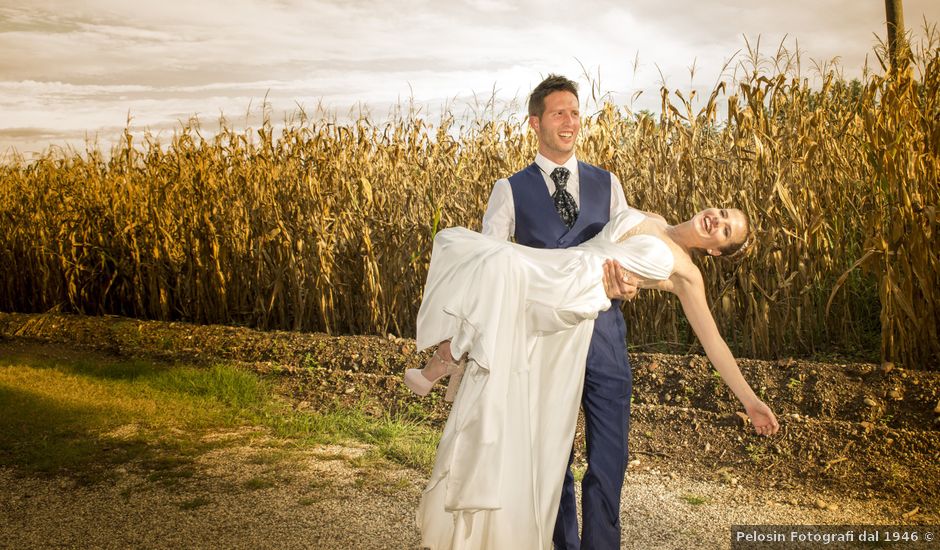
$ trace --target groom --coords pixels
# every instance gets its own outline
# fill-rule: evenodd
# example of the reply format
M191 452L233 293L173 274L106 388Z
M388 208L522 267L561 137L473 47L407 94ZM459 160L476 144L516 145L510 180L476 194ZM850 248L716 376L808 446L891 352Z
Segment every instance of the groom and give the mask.
M483 220L483 233L505 239L512 237L520 244L545 249L567 248L583 243L597 234L612 216L628 207L618 178L603 169L578 161L575 156L575 143L581 125L577 84L561 76L551 74L531 93L528 104L529 125L538 137L539 147L534 163L508 178L496 181ZM570 470L573 451L565 477L553 539L556 548L570 550L582 548L599 550L620 548L620 498L628 457L627 443L632 385L631 369L626 351L626 327L620 308L621 300L634 298L636 291L635 281L615 261L605 263L604 286L613 299L611 307L597 316L588 353L582 403L585 420L588 467L582 482L583 532L579 540L573 475Z

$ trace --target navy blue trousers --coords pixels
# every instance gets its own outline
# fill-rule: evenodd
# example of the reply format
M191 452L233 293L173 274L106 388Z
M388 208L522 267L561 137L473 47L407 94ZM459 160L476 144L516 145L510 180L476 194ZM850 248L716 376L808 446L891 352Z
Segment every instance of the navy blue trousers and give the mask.
M567 550L619 550L621 537L620 510L621 493L628 460L628 437L630 422L630 400L632 389L632 373L625 347L626 332L618 301L609 310L599 315L588 353L582 403L585 425L587 469L581 483L583 528L579 539L574 480L570 467L574 455L572 450L563 486L559 511L553 535L555 548Z

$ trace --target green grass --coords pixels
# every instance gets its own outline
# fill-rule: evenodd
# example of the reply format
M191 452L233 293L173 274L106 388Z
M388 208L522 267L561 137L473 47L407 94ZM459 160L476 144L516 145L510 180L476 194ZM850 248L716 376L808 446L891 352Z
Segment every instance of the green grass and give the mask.
M254 477L248 480L243 483L244 488L251 490L258 490L271 488L277 485L277 481L271 477L267 476L257 476L259 477Z
M571 467L573 477L575 482L582 482L583 478L587 471L587 464L575 466Z
M35 474L67 474L91 482L110 478L116 465L133 462L145 469L151 481L172 484L193 476L193 460L205 451L224 445L242 443L259 434L279 440L275 449L262 449L251 461L271 465L287 459L291 449L301 449L322 444L360 442L373 446L370 454L405 465L426 469L431 466L440 432L419 422L389 418L374 418L355 408L323 413L294 411L274 390L270 382L256 374L224 365L202 368L185 365L168 365L145 360L118 360L103 356L82 355L79 359L15 357L0 357L0 466L14 466ZM237 437L220 439L204 437L222 431L235 432Z
M681 496L682 499L689 504L695 506L704 504L708 502L708 500L706 497L690 494L686 494Z
M763 445L757 444L747 444L745 449L751 461L755 464L759 464L765 461L767 449Z

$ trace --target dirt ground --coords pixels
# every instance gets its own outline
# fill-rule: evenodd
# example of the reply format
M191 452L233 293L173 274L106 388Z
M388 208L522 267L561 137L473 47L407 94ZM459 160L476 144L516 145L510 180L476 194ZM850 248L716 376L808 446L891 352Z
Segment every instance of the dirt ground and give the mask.
M0 548L313 548L331 550L416 548L420 539L413 518L426 473L400 468L379 472L358 470L347 460L366 451L362 448L330 446L305 452L278 468L290 475L273 487L249 488L246 484L266 468L251 459L260 449L249 447L228 447L201 457L196 475L175 486L156 485L131 468L112 483L84 486L66 478L41 479L20 477L15 471L0 469ZM855 499L803 490L766 491L747 485L703 480L640 464L628 473L621 510L624 549L728 548L730 524L894 524L900 521L891 504L875 499ZM825 499L836 509L818 509L816 499Z
M803 361L741 361L743 373L780 417L782 429L774 438L754 437L737 413L736 403L702 357L632 354L635 394L631 435L632 461L622 499L623 548L728 547L731 524L940 524L940 435L937 409L940 396L940 373L904 369L890 365L816 363ZM64 479L30 479L13 470L0 470L0 547L227 547L414 548L418 541L412 515L428 473L396 466L379 474L348 459L364 449L345 447L306 451L289 465L291 475L272 487L247 488L238 480L250 478L259 465L248 459L257 449L230 446L205 456L197 474L180 487L146 485L132 467L113 484L85 487ZM35 346L36 352L73 349L129 356L151 356L199 362L233 361L259 372L275 374L282 390L301 409L325 409L352 403L378 413L420 417L440 424L448 411L439 390L423 401L415 398L400 384L404 367L419 366L426 355L415 353L413 341L392 337L340 337L106 318L0 314L0 354L5 346Z

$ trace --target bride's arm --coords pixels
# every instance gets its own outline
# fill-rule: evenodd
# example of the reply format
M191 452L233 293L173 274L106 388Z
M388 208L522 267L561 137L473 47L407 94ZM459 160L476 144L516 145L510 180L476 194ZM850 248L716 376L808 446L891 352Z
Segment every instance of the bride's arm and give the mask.
M678 296L689 323L702 345L708 358L737 398L741 401L750 417L757 433L767 435L775 433L779 427L777 420L770 408L757 397L743 376L730 350L720 334L708 307L701 273L694 265L689 264L676 272L671 278L673 285L672 291Z

